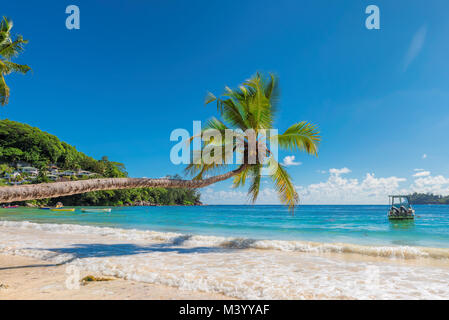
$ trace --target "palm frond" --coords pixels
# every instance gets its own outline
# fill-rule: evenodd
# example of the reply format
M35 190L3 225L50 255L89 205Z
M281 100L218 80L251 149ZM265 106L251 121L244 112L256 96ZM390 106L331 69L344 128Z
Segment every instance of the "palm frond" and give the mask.
M7 104L9 99L9 93L10 91L8 86L7 85L3 76L3 74L0 74L0 105L3 106Z
M10 33L11 30L13 26L13 24L12 20L8 19L7 17L3 16L3 18L1 22L0 23L0 32Z
M280 201L288 206L290 210L293 214L295 206L299 203L299 197L291 180L290 176L283 166L276 161L273 157L270 157L269 164L272 170L271 175L274 183L274 187L277 192L279 196Z
M28 40L24 40L22 36L19 35L15 40L10 43L6 43L2 45L0 45L0 55L4 57L6 60L10 60L15 57L16 57L21 53L24 51L24 47L28 42Z
M24 74L25 74L31 70L31 68L30 67L26 65L22 65L9 61L5 61L1 63L0 64L0 69L2 64L3 64L4 68L1 69L3 69L1 72L6 75L7 75L13 72Z
M0 23L0 46L5 44L9 42L11 42L10 37L10 32L12 28L13 24L12 21L9 20L5 17L3 17L3 19Z
M244 132L248 129L253 129L256 134L256 142L258 146L264 137L263 129L272 129L279 102L279 82L277 77L271 74L267 77L257 73L235 89L225 87L225 91L219 98L209 92L205 99L205 104L216 103L218 111L223 121L215 118L211 119L203 129L214 129L225 135L226 129L240 129ZM300 122L291 126L282 134L270 138L277 138L279 147L295 151L304 151L310 154L317 155L319 143L321 139L319 131L317 127L307 122ZM245 166L234 176L233 187L240 187L245 185L246 181L250 178L250 185L248 191L249 198L254 204L259 194L261 183L263 166L261 162L249 163L250 156L249 137L243 139L244 145L243 155ZM287 171L271 154L268 159L271 170L269 174L274 182L274 186L282 203L286 204L292 212L299 201L299 197ZM222 169L223 165L199 163L195 165L189 165L186 169L197 174L196 178L202 178L206 172ZM231 146L234 153L236 149L236 142L226 139L215 139L202 143L202 148L213 146L219 146L223 148Z
M194 155L193 153L191 161L184 170L185 174L192 176L194 180L198 180L203 179L205 174L217 173L223 170L231 162L233 155L233 146L226 144L220 144L217 142L214 146L212 141L207 144L204 144L201 150L195 150L194 153L197 152L202 154L196 159L200 159L200 163L194 163L193 159ZM221 152L221 161L219 162L206 163L203 158L204 152L211 152L211 155L213 158L215 149L219 149ZM207 147L211 148L210 151Z
M261 175L262 165L258 164L250 167L251 180L251 184L248 190L248 196L251 202L255 203L258 197L260 189L261 181Z
M235 176L234 177L233 184L233 188L237 188L245 185L247 176L250 171L250 167L248 166L241 171L241 172Z
M281 148L288 149L294 151L298 150L301 151L305 151L310 154L317 155L318 149L318 145L321 139L319 135L320 132L316 126L304 121L293 125L286 130L283 134L272 137L278 139L278 143Z
M0 23L0 105L4 106L9 102L10 90L5 81L4 76L13 73L12 72L25 74L32 69L26 65L22 65L12 62L11 59L17 56L24 51L24 45L29 42L25 40L19 34L13 42L10 32L13 26L13 22L5 17L3 19Z
M271 74L270 73L268 82L265 86L264 91L265 95L270 102L271 108L271 112L275 115L277 111L279 102L280 100L280 96L279 79L275 75Z
M208 92L205 99L205 103L206 105L217 100L217 98L212 93Z
M233 126L233 127L242 129L244 131L251 127L248 121L247 117L247 113L245 109L245 105L235 97L239 94L231 90L232 91L222 95L228 97L224 99L220 98L216 98L217 104L217 109L225 121ZM212 98L206 99L206 101L213 101Z

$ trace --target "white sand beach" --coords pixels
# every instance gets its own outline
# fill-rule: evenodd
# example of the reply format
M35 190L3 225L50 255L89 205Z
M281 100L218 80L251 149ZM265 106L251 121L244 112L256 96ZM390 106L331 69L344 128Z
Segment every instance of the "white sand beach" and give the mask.
M183 290L172 287L116 278L112 277L110 281L95 282L91 282L84 284L80 284L78 288L68 288L66 285L68 275L66 271L67 267L63 265L56 266L46 261L25 257L13 255L0 255L0 299L5 300L28 299L51 300L83 300L87 299L98 300L123 300L130 299L134 300L147 299L153 300L158 299L168 300L175 299L191 299L195 300L212 299L231 299L223 295ZM81 272L80 277L82 278L93 273Z
M3 221L0 225L0 299L226 299L230 298L247 299L449 299L449 260L444 257L444 249L434 251L410 247L398 247L396 251L389 248L378 248L379 255L331 251L312 246L308 252L297 250L285 250L286 243L271 241L271 247L263 249L263 242L258 243L258 249L252 248L250 243L240 243L223 238L200 236L181 236L177 234L73 225L42 224ZM75 274L73 270L79 271L78 280L87 275L110 277L115 280L101 282L90 282L75 289L72 285Z

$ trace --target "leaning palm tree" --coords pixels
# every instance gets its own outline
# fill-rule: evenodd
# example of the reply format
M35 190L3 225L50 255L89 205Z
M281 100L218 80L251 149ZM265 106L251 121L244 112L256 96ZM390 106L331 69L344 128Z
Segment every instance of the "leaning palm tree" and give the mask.
M11 36L11 30L13 26L13 22L5 17L3 19L0 23L0 105L4 106L9 102L10 90L7 85L4 77L12 73L18 73L25 74L32 69L28 66L19 64L12 62L12 59L18 56L24 49L24 45L29 42L23 39L22 35L17 35L13 40Z
M248 193L249 200L254 203L258 197L263 176L266 176L272 180L281 202L287 205L293 211L295 205L300 201L290 176L283 165L276 160L277 151L275 154L266 146L267 132L274 127L274 122L279 100L279 92L278 79L271 73L267 78L258 73L255 76L245 82L237 89L226 87L226 91L220 98L210 93L206 96L206 104L216 103L218 111L223 120L212 118L203 129L203 133L212 130L219 133L218 137L226 137L226 133L230 130L234 132L252 132L252 136L244 136L240 142L243 161L239 172L235 174L233 184L235 188L245 185L248 178L250 182ZM292 151L304 151L309 154L317 155L317 146L320 140L319 132L317 127L304 121L293 124L283 134L279 134L269 137L271 141L276 141L280 148ZM214 151L219 150L221 161L210 163L199 161L186 167L186 171L194 176L194 180L201 180L205 174L221 169L228 164L238 149L238 140L231 135L230 139L222 138L212 138L205 143L202 154L208 146L213 145L209 150ZM250 144L257 147L251 150ZM251 162L251 151L254 155Z
M207 163L202 158L187 166L186 171L195 177L191 180L170 179L124 178L110 178L60 182L9 187L0 187L0 202L9 202L65 196L93 191L150 187L181 188L202 188L234 177L234 187L244 186L248 178L251 182L249 189L250 199L254 202L258 197L264 168L264 164L269 164L269 170L265 174L271 178L282 202L289 206L292 211L299 200L298 195L289 175L283 165L278 163L272 151L263 144L263 131L273 128L279 95L278 80L273 74L267 77L257 74L234 91L226 87L226 91L220 98L208 93L206 100L206 105L216 101L219 113L223 120L212 118L203 129L203 132L213 129L220 133L222 137L226 137L226 130L233 129L239 129L243 131L250 129L255 132L254 139L243 138L242 159L241 163L234 169L218 175L210 176L213 172L227 167L227 161L221 161ZM307 122L299 122L291 126L283 133L271 138L277 139L279 147L293 151L304 151L309 154L316 155L320 139L317 127ZM220 157L225 160L230 156L225 147L229 147L232 152L238 151L236 140L218 139L211 139L201 145L201 153L209 152L214 153L217 148L225 150ZM250 147L252 143L263 147L254 149ZM254 157L254 151L256 161L251 161Z

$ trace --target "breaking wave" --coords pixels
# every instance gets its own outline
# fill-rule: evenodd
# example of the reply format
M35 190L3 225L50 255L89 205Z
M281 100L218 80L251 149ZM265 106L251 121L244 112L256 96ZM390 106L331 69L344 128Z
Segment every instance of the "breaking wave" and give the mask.
M439 259L449 259L449 249L439 248L404 246L373 246L344 243L325 243L304 241L274 240L260 240L245 238L237 238L197 235L192 235L168 232L164 232L130 229L124 229L105 227L88 226L67 224L47 224L33 223L26 221L0 221L0 227L9 227L21 229L37 230L59 234L68 234L108 236L123 240L162 242L187 247L210 247L234 249L248 249L271 250L320 254L327 253L335 253L354 254L377 257L400 259L416 259L420 258ZM7 246L3 244L3 252Z

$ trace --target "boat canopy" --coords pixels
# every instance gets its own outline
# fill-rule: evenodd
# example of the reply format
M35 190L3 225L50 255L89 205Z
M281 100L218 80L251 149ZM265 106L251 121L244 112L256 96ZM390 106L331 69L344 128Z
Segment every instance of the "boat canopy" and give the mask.
M390 205L393 207L398 207L396 208L404 207L408 209L411 208L411 203L410 205L409 197L406 195L390 195L389 197L390 201Z

